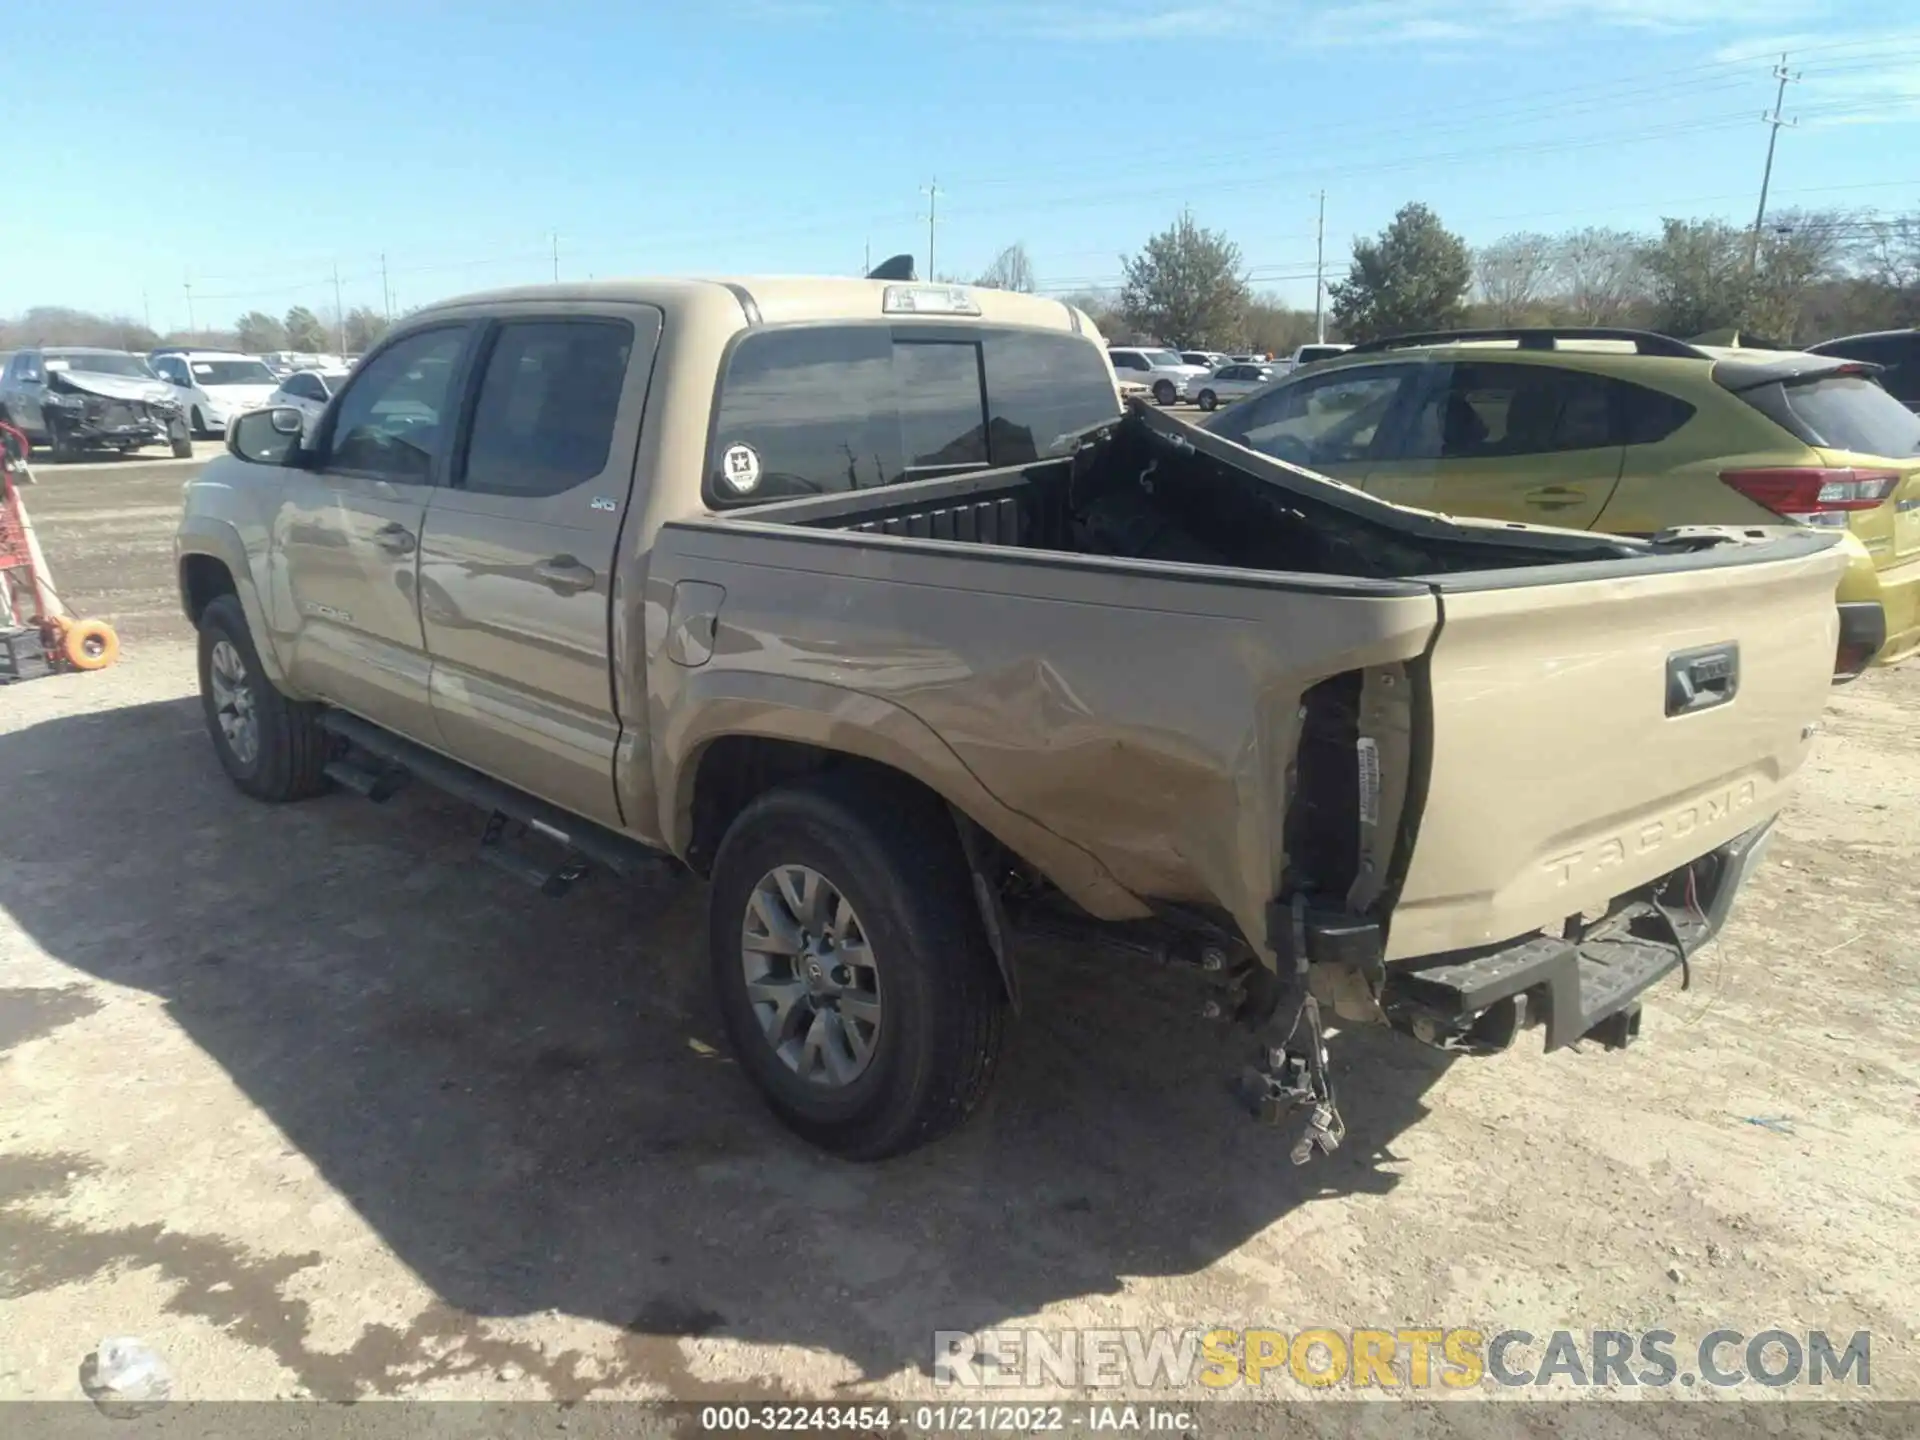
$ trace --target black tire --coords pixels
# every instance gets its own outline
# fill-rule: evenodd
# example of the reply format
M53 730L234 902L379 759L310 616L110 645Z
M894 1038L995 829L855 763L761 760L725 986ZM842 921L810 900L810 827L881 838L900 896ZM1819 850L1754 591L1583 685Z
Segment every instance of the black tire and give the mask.
M49 447L52 462L56 464L74 463L79 457L79 448L70 434L66 433L57 418L50 414L46 420Z
M190 438L204 438L210 433L206 425L203 413L199 407L195 406L191 409L189 422Z
M978 1106L995 1069L1005 1028L1006 996L972 892L970 873L950 815L924 792L844 773L781 787L754 800L728 829L714 864L710 897L710 954L718 1003L736 1055L776 1115L800 1136L833 1153L852 1160L879 1160L927 1144L957 1127ZM825 877L855 908L875 960L883 1011L871 1062L854 1080L835 1088L812 1083L787 1066L768 1041L748 998L740 940L753 890L767 874L780 865L805 865Z
M185 428L174 429L170 427L168 437L172 456L177 459L185 459L192 458L194 453L192 437Z
M239 789L257 799L274 803L318 796L328 787L323 771L331 746L330 736L317 725L322 707L283 696L266 677L237 596L223 594L209 603L199 621L199 677L204 717L220 764ZM250 695L258 741L257 753L243 761L225 736L219 719L211 673L214 651L222 640L233 645L245 667L244 685Z
M1204 411L1211 412L1217 407L1218 402L1217 397L1211 389L1203 389L1197 398L1199 407Z
M1177 397L1176 387L1170 381L1162 379L1154 383L1152 393L1156 402L1163 406L1169 406L1173 404Z

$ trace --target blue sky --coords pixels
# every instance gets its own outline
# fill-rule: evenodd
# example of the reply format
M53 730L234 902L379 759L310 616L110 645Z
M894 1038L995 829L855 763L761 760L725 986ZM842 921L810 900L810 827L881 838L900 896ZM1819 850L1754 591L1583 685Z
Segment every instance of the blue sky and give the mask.
M0 220L0 315L60 303L185 324L189 281L199 323L226 323L246 308L331 307L336 264L346 305L382 305L381 254L401 307L464 291L549 278L557 233L560 275L857 271L864 253L927 252L924 187L938 176L937 269L970 277L1006 242L1025 242L1044 288L1113 282L1126 252L1186 206L1239 243L1257 285L1310 304L1315 190L1326 188L1329 269L1343 270L1348 243L1417 198L1475 243L1521 228L1653 224L1661 214L1753 214L1778 50L1805 79L1790 88L1774 183L1778 204L1920 209L1920 15L1894 0L1346 0L700 0L696 3L337 1L304 6L111 0L86 6L13 5L0 105L12 182Z

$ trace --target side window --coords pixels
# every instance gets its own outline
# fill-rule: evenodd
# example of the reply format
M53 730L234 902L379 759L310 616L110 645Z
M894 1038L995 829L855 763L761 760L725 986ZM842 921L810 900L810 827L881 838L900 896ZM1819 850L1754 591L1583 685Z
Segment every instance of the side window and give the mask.
M1137 354L1121 352L1111 357L1116 368L1143 371L1150 368L1145 358Z
M310 373L300 372L287 378L282 384L283 391L293 397L310 400L318 400L323 398L317 381Z
M883 325L799 327L752 332L737 344L726 373L719 402L708 481L708 498L717 505L737 504L885 485L898 478L903 468L900 427L893 393L891 332Z
M186 362L179 357L161 357L154 365L161 377L179 386L190 387L191 383L187 371Z
M1452 460L1492 459L1600 448L1622 443L1613 420L1613 383L1605 377L1547 366L1480 363L1449 365L1446 385L1434 387L1413 418L1404 450L1406 457Z
M1263 393L1230 407L1212 431L1253 449L1295 464L1347 463L1372 457L1383 424L1401 389L1418 368L1406 364L1328 371Z
M900 420L901 443L906 469L978 468L988 464L986 419L979 346L972 343L897 341L892 346L892 368Z
M1610 382L1613 393L1620 443L1631 445L1656 443L1665 440L1694 417L1697 407L1677 397L1624 381L1615 380Z
M422 331L402 339L378 354L356 376L336 413L325 468L364 474L401 483L427 483L444 448L453 419L453 379L470 329L464 325Z
M15 378L19 381L27 383L40 383L45 379L40 356L34 353L28 352L21 355L18 361L19 368Z
M501 327L489 358L474 415L461 485L471 492L530 497L555 496L605 470L634 335L629 322L616 320L509 322Z
M991 463L996 466L1023 464L1069 452L1079 431L1114 420L1120 413L1112 382L1097 345L1083 338L1060 332L1012 331L990 334L985 341L985 369L990 418L988 432Z

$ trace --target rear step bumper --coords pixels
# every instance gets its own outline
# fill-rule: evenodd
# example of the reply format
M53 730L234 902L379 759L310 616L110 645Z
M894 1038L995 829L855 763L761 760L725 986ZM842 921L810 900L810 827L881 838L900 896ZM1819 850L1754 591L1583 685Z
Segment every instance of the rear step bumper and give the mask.
M1389 967L1383 1007L1396 1025L1445 1048L1484 1051L1504 1048L1520 1025L1543 1020L1548 1052L1588 1037L1618 1049L1637 1034L1640 998L1715 935L1724 924L1737 892L1759 861L1773 833L1771 820L1633 895L1620 898L1609 915L1572 938L1537 935L1494 948Z

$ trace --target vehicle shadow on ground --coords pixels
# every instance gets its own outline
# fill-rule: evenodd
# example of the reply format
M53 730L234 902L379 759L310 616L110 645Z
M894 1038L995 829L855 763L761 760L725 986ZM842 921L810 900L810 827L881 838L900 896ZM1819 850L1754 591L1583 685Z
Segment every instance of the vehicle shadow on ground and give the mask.
M713 1334L833 1352L871 1376L929 1365L934 1328L964 1330L1030 1315L1055 1300L1120 1293L1125 1277L1192 1274L1321 1194L1390 1191L1392 1141L1421 1117L1444 1058L1374 1032L1335 1037L1350 1134L1342 1153L1301 1169L1287 1162L1288 1136L1253 1125L1226 1098L1251 1039L1200 1022L1194 982L1100 956L1041 956L1025 970L1023 1006L993 1097L962 1134L883 1166L852 1166L818 1154L775 1125L730 1060L706 994L703 887L686 878L626 891L598 876L559 903L518 888L473 858L478 816L419 789L381 807L344 795L278 808L246 801L219 774L192 698L62 718L0 737L0 903L49 955L86 973L160 996L174 1019L452 1310L489 1318L552 1310L616 1323L638 1338ZM383 1393L402 1383L402 1335L383 1353L288 1362L317 1392ZM1255 1311L1284 1299L1254 1290L1240 1296ZM1229 1303L1236 1280L1216 1276L1210 1293Z

